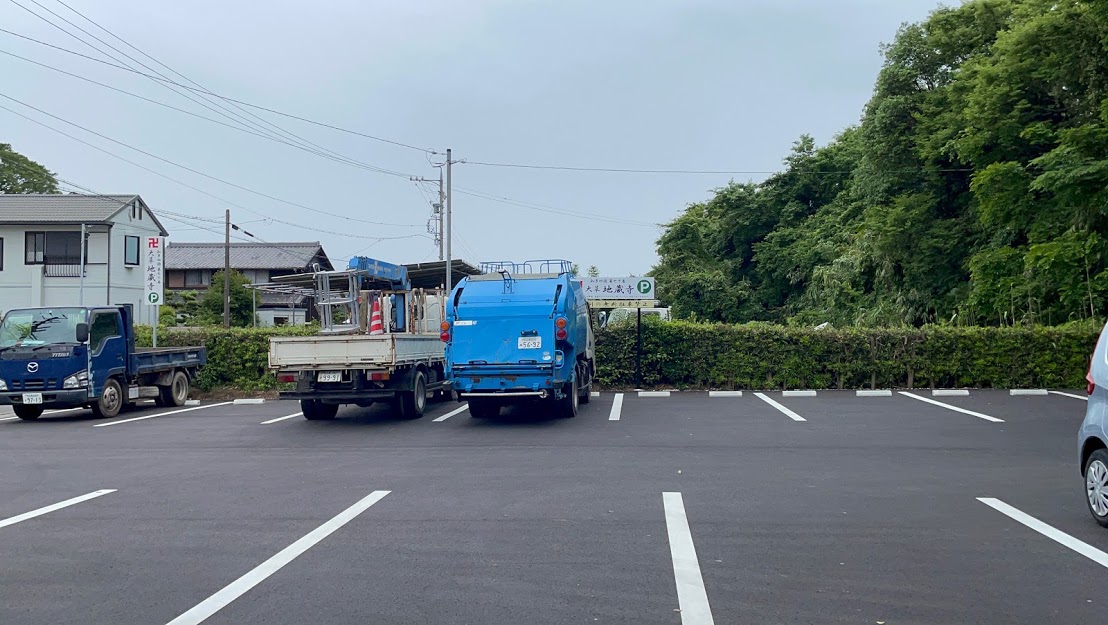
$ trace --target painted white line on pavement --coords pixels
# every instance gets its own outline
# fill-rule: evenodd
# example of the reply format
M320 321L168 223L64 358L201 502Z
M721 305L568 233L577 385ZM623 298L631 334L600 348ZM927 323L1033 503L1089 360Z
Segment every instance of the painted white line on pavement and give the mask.
M614 396L613 404L610 412L609 419L611 421L616 421L620 420L624 396L624 393L616 393Z
M972 411L924 397L908 392L900 391L899 394L924 402L928 403L961 413L966 414L992 422L1003 423L1004 420L980 413Z
M116 492L116 489L102 489L47 506L22 514L5 519L0 520L0 528L6 527L39 516L92 499L111 493Z
M969 396L969 389L933 389L931 393L934 396Z
M167 625L198 625L244 594L363 512L389 494L392 491L375 491L298 540L200 603L171 621Z
M638 397L642 398L659 397L670 397L671 394L670 391L638 391L637 393Z
M742 397L744 393L740 390L736 391L725 391L722 390L718 391L709 391L709 397Z
M233 400L233 405L254 405L265 404L265 398L247 398L245 399L237 399Z
M92 427L104 427L165 416L221 406L229 405L233 402L218 403L181 409L128 419L104 423L96 424Z
M590 397L594 398L599 397L600 397L601 393L599 392L594 391L590 392Z
M813 390L785 390L781 392L783 397L817 397L817 391Z
M754 395L775 408L795 421L802 422L806 421L806 419L762 393L756 392Z
M260 424L270 424L297 417L302 416L303 412L297 412L297 413L286 416L276 418L261 422Z
M1010 396L1043 396L1048 395L1048 391L1045 389L1010 389Z
M856 391L856 397L892 397L892 391L888 389L883 389L869 390L861 389Z
M669 542L681 617L681 624L686 625L715 625L705 588L681 493L677 492L663 492L663 501Z
M443 415L432 420L434 422L441 422L446 420L451 417L461 413L468 409L468 404L466 404L450 412Z
M1058 543L1090 559L1104 567L1108 568L1108 554L1027 514L998 499L978 496L977 500Z
M1065 392L1052 390L1048 393L1059 395L1076 399L1082 400L1088 402L1088 397Z

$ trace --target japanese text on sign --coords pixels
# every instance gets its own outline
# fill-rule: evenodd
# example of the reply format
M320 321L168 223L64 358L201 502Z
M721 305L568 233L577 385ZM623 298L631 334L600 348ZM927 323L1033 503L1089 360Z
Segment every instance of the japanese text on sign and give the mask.
M144 300L147 304L158 306L163 303L164 295L164 239L157 237L146 237L144 275Z
M586 299L621 300L655 300L655 283L653 277L587 277L582 279Z

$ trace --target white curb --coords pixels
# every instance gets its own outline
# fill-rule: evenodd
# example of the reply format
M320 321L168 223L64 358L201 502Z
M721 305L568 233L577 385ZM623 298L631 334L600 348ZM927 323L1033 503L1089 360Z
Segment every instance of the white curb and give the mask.
M875 390L856 390L856 396L861 397L892 397L892 391L887 389L877 389Z
M1048 395L1048 389L1010 389L1010 396L1043 396Z
M593 398L600 397L601 393L599 392L590 392L590 397Z
M817 390L786 390L782 392L782 397L817 397Z
M641 398L654 397L670 397L670 391L638 391L637 395Z
M932 389L932 396L967 396L970 394L968 389Z
M246 399L236 399L233 401L233 405L256 405L265 403L265 398L248 398Z
M186 400L185 405L188 406L197 406L201 404L201 400Z
M709 397L742 397L744 393L740 390L735 391L721 390L716 391L709 391Z

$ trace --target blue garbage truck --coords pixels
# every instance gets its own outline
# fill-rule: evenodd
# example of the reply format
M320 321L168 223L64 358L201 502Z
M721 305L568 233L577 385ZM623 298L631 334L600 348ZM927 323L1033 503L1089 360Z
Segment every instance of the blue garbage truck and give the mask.
M454 288L449 299L440 337L446 344L446 376L460 401L467 401L470 414L478 418L496 416L502 407L537 400L553 406L561 416L575 417L580 403L588 403L595 374L595 350L590 311L581 282L571 275L571 263L561 260L543 260L518 263L500 261L481 264L482 274L465 277Z
M0 406L11 406L16 415L23 420L37 420L46 409L62 409L88 406L97 417L114 417L125 407L141 399L153 399L158 406L182 406L188 398L191 383L200 368L206 364L206 350L202 347L189 347L154 349L136 347L131 305L108 307L66 307L17 309L8 311L0 324Z

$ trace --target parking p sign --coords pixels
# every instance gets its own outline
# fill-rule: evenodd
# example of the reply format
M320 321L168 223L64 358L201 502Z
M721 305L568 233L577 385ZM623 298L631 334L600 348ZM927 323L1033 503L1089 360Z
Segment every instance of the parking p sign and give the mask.
M653 277L587 277L582 280L587 300L655 300L655 282Z
M144 256L145 260L144 281L144 301L150 305L159 306L163 304L164 296L164 239L160 237L147 237L145 241Z

